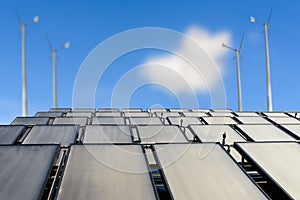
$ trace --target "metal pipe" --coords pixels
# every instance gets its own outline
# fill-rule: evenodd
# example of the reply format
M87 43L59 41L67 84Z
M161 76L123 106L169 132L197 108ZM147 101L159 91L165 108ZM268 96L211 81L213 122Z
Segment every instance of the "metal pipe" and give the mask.
M56 108L57 108L57 91L56 76L56 50L52 50L51 53L52 53L53 65L53 107Z
M27 116L27 87L26 70L26 43L25 32L26 34L25 28L25 24L21 24L20 26L22 34L22 114L23 116Z
M266 67L267 89L267 97L268 107L268 111L272 111L272 94L271 89L270 72L270 66L269 55L268 38L268 32L269 24L264 24L265 43L265 47L266 61Z
M237 77L238 93L238 110L241 111L242 111L242 98L241 85L240 70L240 66L239 57L240 51L238 50L236 50L236 61L237 73Z

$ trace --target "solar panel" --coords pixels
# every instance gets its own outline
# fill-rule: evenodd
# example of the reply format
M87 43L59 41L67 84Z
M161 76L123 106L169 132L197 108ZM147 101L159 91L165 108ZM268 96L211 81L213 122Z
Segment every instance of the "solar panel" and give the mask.
M258 125L237 125L237 127L241 129L247 135L255 141L295 141L295 139L277 127L273 125L268 125L260 124Z
M193 132L197 135L202 142L218 142L222 143L223 141L223 134L226 133L225 144L229 144L231 145L235 142L243 142L246 140L233 129L230 126L226 125L191 125L190 127Z
M189 109L169 109L170 112L189 112Z
M0 180L1 184L0 193L0 198L5 200L26 199L40 199L52 165L53 161L56 156L58 148L56 145L40 145L42 146L35 145L23 146L20 145L16 146L0 146Z
M48 111L53 112L69 112L73 109L69 108L52 108Z
M243 155L245 155L250 159L254 161L257 166L261 169L273 180L278 184L294 199L300 199L300 187L299 183L300 177L299 169L300 163L300 156L299 158L300 151L300 147L298 143L280 142L282 143L238 143L237 146Z
M75 143L75 142L77 135L77 131L78 127L71 125L54 125L50 126L34 126L29 133L25 139L23 143L26 144L61 144L61 146L68 146L73 143Z
M203 119L209 124L237 124L237 122L230 117L202 117L202 119Z
M86 125L88 120L87 119L86 117L57 117L53 122L53 124L58 125L78 125L82 126Z
M299 137L300 137L300 123L299 125L293 124L289 124L287 125L282 125L282 126L293 133Z
M160 145L155 145L155 151L159 161L163 168L163 173L174 199L242 199L267 199L266 197L258 188L218 144L206 143L201 144L171 144L162 146Z
M196 117L209 116L204 112L185 112L182 114L186 117Z
M94 117L92 121L92 124L95 125L125 125L125 121L123 117Z
M156 197L141 146L133 145L76 145L71 147L70 154L62 180L61 186L58 195L58 200L63 199L73 199L71 200L83 199L87 200L92 199L156 199Z
M148 112L154 113L157 112L166 112L167 110L163 108L152 108L147 110L149 111Z
M92 113L96 111L95 110L94 108L75 108L74 107L73 112L88 112Z
M25 126L17 126L1 125L0 128L0 144L12 144L16 141L19 136L26 128Z
M124 115L124 117L149 117L149 113L147 112L125 112Z
M140 108L124 108L123 107L122 112L142 112L142 109Z
M129 127L130 126L103 126L94 125L90 126L86 126L86 128L83 143L132 143L131 135L131 131Z
M202 124L200 120L198 119L200 118L192 117L168 117L168 119L172 125L177 125L186 127L187 126L193 124Z
M37 112L35 115L35 117L59 117L63 115L63 113L61 112Z
M269 117L269 119L270 119L274 122L278 124L300 124L300 121L298 119L290 117Z
M299 161L280 160L285 155L294 159L299 154L298 150L285 151L291 146L275 146L266 151L267 154L277 148L274 154L264 155L272 161L262 158L262 162L256 162L256 155L250 155L247 151L237 146L247 142L256 144L277 143L295 144L299 142L300 136L300 114L296 115L297 111L287 112L234 112L230 110L174 109L155 108L144 111L139 108L126 108L121 111L117 108L83 109L57 108L47 112L37 112L35 117L18 117L11 123L20 125L0 125L0 182L0 199L9 199L11 193L11 199L40 199L48 196L52 199L145 199L145 195L151 199L188 199L254 199L267 198L261 191L275 198L284 199L280 187L291 195L291 199L299 199L294 193L300 191L300 187L294 188L296 180L287 180L293 176L300 180L298 176ZM36 155L16 147L22 147L35 146L40 147L32 152L45 152L44 147L54 146L56 150L54 157L42 157L42 153L38 153L38 160L30 159ZM44 164L48 162L47 169L43 168L43 176L37 169L37 176L33 169L29 169L30 175L26 175L28 167L39 168L40 162ZM5 159L2 146L9 149L14 146L15 156L11 153ZM256 147L250 148L255 154L259 154L265 150ZM6 172L7 166L3 167L6 162L15 169ZM282 172L279 168L272 166L279 163L284 167ZM15 161L5 161L12 156ZM264 172L265 168L269 170L266 177ZM30 185L23 188L24 181ZM13 194L16 187L17 197ZM290 168L283 165L293 165ZM288 175L283 174L288 170ZM287 188L292 188L291 193ZM225 146L221 145L225 141ZM257 186L255 182L262 187Z
M98 112L120 112L118 108L100 108L99 107Z
M237 119L243 123L244 124L269 124L271 123L264 118L260 117L245 116L241 116L243 117L236 117L236 119Z
M216 117L231 117L236 116L230 112L209 112L211 116Z
M259 114L255 112L236 112L234 113L241 117L259 117Z
M155 114L157 117L161 117L165 118L170 117L180 117L181 115L177 112L155 112Z
M205 109L193 109L190 111L195 112L206 112L206 113L210 111L211 110Z
M47 124L49 120L49 118L45 117L18 117L10 124L15 125L30 125Z
M187 140L184 136L182 131L181 130L178 126L168 126L163 125L159 126L137 126L138 131L140 136L141 142L146 143L165 143L187 142Z
M119 112L96 112L96 117L121 117L121 113Z
M229 109L214 109L210 111L215 112L226 113L230 113L233 111Z
M156 117L132 117L130 118L129 118L131 126L132 125L161 125L162 123L161 119Z
M66 117L92 117L93 113L89 112L68 112L66 115Z
M288 117L288 115L282 112L264 112L265 115L269 117Z

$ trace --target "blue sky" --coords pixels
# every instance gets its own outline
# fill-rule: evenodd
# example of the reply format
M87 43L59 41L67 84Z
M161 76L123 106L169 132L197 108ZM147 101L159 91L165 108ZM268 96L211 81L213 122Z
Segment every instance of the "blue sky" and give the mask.
M33 16L39 15L40 21L27 27L27 72L28 110L30 115L42 110L48 110L52 105L52 66L50 54L45 34L49 35L53 47L58 48L67 41L71 41L71 48L58 51L59 60L57 65L58 107L72 107L72 96L75 79L81 64L90 52L99 44L115 34L131 29L145 27L159 27L171 29L184 33L192 27L198 27L215 37L224 31L230 35L230 46L238 47L242 34L246 33L242 50L241 73L243 105L243 110L254 111L263 111L267 109L264 46L263 26L256 24L251 24L248 18L252 15L263 21L267 20L270 9L273 8L269 40L270 45L271 79L273 98L273 110L281 111L292 110L300 110L300 105L298 101L300 94L296 91L300 72L299 64L300 27L298 26L300 17L300 2L295 0L287 1L239 1L235 0L221 1L156 1L94 1L90 0L62 1L57 0L47 1L22 0L16 1L1 0L0 5L1 28L0 47L0 68L1 72L0 87L0 123L9 123L13 118L22 114L21 99L21 34L15 12L18 8L23 23L31 20ZM111 65L99 83L99 87L95 94L96 107L110 107L112 90L120 78L135 66L142 65L155 56L161 56L166 53L158 50L145 49L140 51L136 51L122 56ZM129 101L129 106L146 108L156 105L168 107L176 107L180 106L175 94L164 88L149 84L140 88L133 93ZM222 62L222 77L226 93L226 107L237 111L237 89L234 53L224 49L225 53ZM201 92L197 94L200 108L211 108L211 101L209 93Z

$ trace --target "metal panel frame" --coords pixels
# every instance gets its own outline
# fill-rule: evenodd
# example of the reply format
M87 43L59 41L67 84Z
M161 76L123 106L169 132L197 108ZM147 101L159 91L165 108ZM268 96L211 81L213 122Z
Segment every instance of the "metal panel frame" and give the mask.
M185 116L183 117L197 117L210 116L205 112L183 112L181 113Z
M93 145L97 144L106 145L113 145L111 144L118 145L132 145L134 144L134 140L133 136L132 129L129 125L113 125L107 124L101 125L93 124L91 125L87 125L86 127L98 126L101 127L109 126L120 127L120 126L123 127L128 127L128 128L130 132L130 136L129 136L131 140L131 142L127 143L124 142L120 143L119 142L113 143L104 143L102 142L98 143L100 142L86 143L85 143L83 138L83 145ZM86 133L86 131L84 134L84 138Z
M173 113L174 112L179 112L180 113L185 112L189 112L192 110L185 108L170 108L166 110L168 110L168 111Z
M139 131L138 127L147 127L151 126L153 127L157 126L166 127L178 127L178 129L182 134L183 136L186 140L186 142L181 141L183 142L156 142L156 141L153 143L158 144L179 144L177 143L182 144L180 143L185 144L187 144L189 141L185 134L184 133L179 126L175 125L167 125L161 124L163 125L151 125L147 126L141 125L137 125L135 126L136 128L140 143L141 142L143 142L141 138L142 138L140 133L140 129ZM142 144L145 145L147 144Z
M113 111L115 112L96 112L94 117L97 117L95 118L100 117L122 117L122 113L121 112L117 112Z
M216 108L218 109L210 109L210 112L217 112L226 113L227 112L231 113L234 112L230 109L220 109Z
M63 114L63 112L38 112L33 116L36 117L51 117L49 118L57 117L61 117Z
M172 117L181 117L181 114L178 112L154 112L153 114L157 117L163 118Z
M67 112L65 117L89 117L87 118L93 117L94 113L94 112L77 111L70 111L72 112Z
M47 174L45 177L44 183L43 183L41 188L42 188L39 195L39 199L41 199L45 189L47 183L51 173L51 170L56 160L58 155L59 155L60 150L59 145L53 144L46 144L40 145L42 144L23 144L25 145L17 146L16 147L36 146L56 146L56 149L53 157L51 161L49 162L52 164L50 164L48 169L47 170L48 173ZM13 147L12 146L12 145L0 145L1 146Z
M123 112L123 116L126 117L132 118L130 117L136 118L140 117L141 118L151 117L150 113L142 111L143 112Z
M6 143L8 144L0 144L1 145L11 145L17 142L17 141L20 137L21 135L25 133L27 128L25 127L27 126L21 125L0 125L0 127L22 127L22 129L17 135L12 143L10 144Z
M241 117L259 117L260 116L257 112L253 112L245 111L247 112L242 111L240 112L234 112L236 116Z
M299 125L295 124L286 124L282 125L277 126L291 136L298 140L300 140L300 131L299 134L297 134L288 128L287 126L299 126L300 128L300 123Z
M268 117L281 117L279 118L290 117L285 113L287 112L263 112L264 115ZM283 114L281 116L278 114Z
M47 125L49 123L50 117L16 117L11 123L10 125L29 125L27 126L34 125ZM46 123L41 123L43 124L39 123L19 123L15 124L13 123L17 122L18 119L34 119L32 120L39 119L47 119Z
M255 125L245 124L236 124L238 125L234 125L235 129L248 140L252 142L268 142L268 140L264 141L259 141L261 140L256 141L255 138L242 129L240 126L265 126L274 127L278 129L284 134L290 137L292 137L290 138L294 140L283 140L284 141L293 141L297 140L292 136L294 135L287 133L289 132L286 132L281 128L277 126L275 126L271 124L259 124ZM272 140L269 142L278 142L283 141L281 140Z
M159 199L158 192L156 188L154 180L151 173L152 172L150 168L150 164L146 154L145 147L146 149L146 145L144 145L142 144L141 146L144 158L147 166L148 172L148 174L150 178L151 182L155 195L156 199ZM153 150L152 153L153 155Z
M245 176L247 176L251 183L252 182L258 189L267 199L271 199L262 188L258 185L257 184L247 173L238 163L233 157L231 154L227 153L226 149L218 142L214 143L215 142L208 142L204 143L196 143L199 144L215 144L221 147L221 148L229 157ZM158 156L156 152L156 150L155 146L161 145L163 144L157 144L153 146L154 151L153 152L154 158L162 175L164 180L165 180L166 186L169 192L172 197L173 200L174 198L172 192L172 191L167 180L168 180L165 173L161 163ZM173 143L176 144L183 144L188 145L185 143ZM193 145L192 143L191 145Z
M236 134L246 141L247 137L246 139L241 133L236 131L235 126L227 125L189 125L188 128L194 136L196 136L199 140L199 142L204 143L209 143L211 142L206 142L201 140L201 139L192 127L193 126L197 126L201 127L201 126L205 127L220 126L230 127L235 134ZM232 143L233 144L228 144L230 145L234 144Z
M98 112L120 112L119 108L98 108Z
M239 123L235 118L231 117L228 117L224 116L226 117L214 116L216 117L212 116L211 117L209 116L207 117L200 117L201 120L204 124L209 125L216 125L221 124L221 123L217 123L209 124L208 121L204 120L206 119L213 118L217 118L215 119L220 118L218 119L224 118L224 120L229 119L230 119L234 122L236 122L232 124L230 123L226 123L224 124L223 122L222 124L226 125L230 125L239 124Z
M299 124L300 126L300 120L297 118L291 117L287 116L289 117L270 117L266 118L272 123L275 124L279 124L283 125L284 123L284 125L291 124ZM295 121L295 123L293 122L282 122L278 121L280 122L276 121L279 119L279 120L282 119L289 119L293 121Z
M122 108L121 111L124 112L141 112L144 111L140 108Z
M137 125L135 126L143 125L147 125L145 126L150 125L148 126L157 125L163 125L163 120L162 122L161 118L157 117L152 117L148 116L150 117L128 117L130 125ZM134 122L134 119L138 119L136 120L143 119L150 119L151 122L152 119L156 119L160 121L162 123L160 124L153 123L155 124L147 123L140 123L136 124L136 123L132 123L132 121Z
M239 144L248 143L246 142L237 142L239 143L234 143L234 147L242 156L244 158L250 163L255 166L255 167L260 174L274 185L278 188L277 189L281 190L282 193L281 194L284 198L285 199L293 199L288 193L288 192L284 190L285 189L281 187L279 183L278 183L261 167L260 167L259 163L256 162L255 159L250 156L243 148L239 146ZM285 141L271 142L268 141L264 142L256 142L251 144L255 144L259 143L261 144L268 143L295 143L299 144L298 142L294 141Z
M207 113L211 110L207 109L191 109L191 112L203 112Z
M74 107L73 112L87 112L94 113L95 112L95 108L75 108Z
M209 115L212 117L231 117L232 118L236 116L236 114L232 112L209 112Z
M76 126L77 125L82 126L86 126L88 123L88 117L56 117L53 122L53 125L72 125ZM73 122L75 123L70 123L62 124L60 123L56 124L55 121L57 119L73 119ZM86 121L87 122L83 125L76 123L76 119L85 119Z
M69 112L73 109L70 108L50 108L49 112Z
M233 118L235 119L235 120L240 122L240 124L251 125L267 124L271 124L270 120L267 120L269 119L264 117L258 116L237 116ZM261 121L266 121L264 122L245 122L242 120L243 118L246 119L252 119L250 118L255 119L255 118L257 119L261 119Z
M35 125L29 132L26 136L26 137L22 143L23 145L26 144L36 144L34 143L24 143L28 138L28 137L31 133L32 129L36 127L36 128L41 127L47 127L51 128L56 127L71 127L75 129L74 139L75 140L68 145L68 146L73 145L71 144L76 143L76 138L78 137L79 133L80 126L79 125L75 125L65 124L67 125L61 124L56 124L58 125L54 124L56 125ZM44 144L51 144L49 143L39 143L39 145ZM54 134L53 135L57 134L57 132ZM59 143L60 145L62 144L60 143Z
M148 161L144 147L144 145L139 144L135 144L129 143L131 144L122 143L114 144L102 143L98 143L92 144L94 143L90 143L86 144L77 144L71 145L70 149L72 146L80 146L105 145L110 146L117 145L121 146L125 145L136 146L140 146L143 153L143 158L144 156L146 166L148 170L148 175L152 186L155 197L157 200L159 199L158 192L157 192L155 184L151 174L151 170L149 166L149 161ZM62 172L61 177L61 179L59 180L57 192L56 193L54 199L57 199L58 197L59 191L61 187L62 181L66 171L66 166ZM67 152L66 159L66 163L70 162L69 161L69 158L71 150L70 152L70 150Z
M177 125L181 127L187 127L190 125L201 125L202 124L202 120L201 122L200 117L168 117L166 118L170 125ZM184 121L184 119L189 120L187 119L192 119L196 121L198 120L198 124L196 123L188 124L185 126ZM179 120L180 122L182 118L183 121L182 126L180 125L182 124L173 124L171 120L171 119L181 119Z
M150 108L146 110L150 113L154 113L153 114L156 112L167 112L167 109L163 108Z
M124 117L97 117L93 117L92 119L92 123L90 124L95 125L126 125L126 121ZM109 124L103 123L95 123L94 124L95 119L96 121L97 122L98 118L100 119L103 118L118 119L123 119L123 122L125 122L121 124L117 123Z

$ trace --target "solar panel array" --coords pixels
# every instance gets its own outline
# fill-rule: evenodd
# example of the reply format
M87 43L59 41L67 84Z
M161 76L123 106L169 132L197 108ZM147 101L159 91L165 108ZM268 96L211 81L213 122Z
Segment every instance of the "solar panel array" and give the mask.
M53 108L48 111L38 112L33 117L18 117L9 125L0 125L0 199L138 199L300 199L299 171L300 161L300 122L298 112L234 112L230 110L205 110L152 108L144 111L139 108L129 108L120 110L116 108L85 109Z

